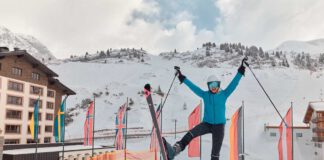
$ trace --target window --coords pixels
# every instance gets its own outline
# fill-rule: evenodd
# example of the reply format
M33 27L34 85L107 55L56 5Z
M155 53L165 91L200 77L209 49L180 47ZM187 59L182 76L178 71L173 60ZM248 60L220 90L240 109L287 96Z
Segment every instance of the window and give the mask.
M16 134L20 134L20 128L21 130L20 125L6 125L5 128L5 133Z
M46 116L46 120L50 120L49 121L53 120L53 114L48 114L47 112Z
M54 130L52 128L54 127L50 126L45 126L45 132L50 132L50 133Z
M303 137L303 134L301 133L296 133L296 137Z
M40 74L38 73L32 72L32 79L36 80L40 80Z
M274 132L270 132L270 136L272 137L276 137L276 133Z
M54 109L54 103L51 102L47 102L47 104L46 108L49 109Z
M20 139L5 139L5 142L3 143L8 144L19 144L20 143Z
M28 120L31 120L33 113L34 112L29 112L28 116ZM41 121L42 117L41 118L41 113L38 113L38 120Z
M55 96L54 91L50 90L47 91L47 96L50 97L54 97Z
M51 143L51 137L44 137L44 143Z
M22 75L22 69L21 68L13 67L12 70L12 74L20 76Z
M34 139L27 139L27 144L36 143ZM38 142L39 144L39 139L37 140Z
M43 88L34 86L30 86L30 94L41 95L43 95Z
M23 84L21 83L10 81L8 83L8 89L11 90L22 92L23 92Z
M10 96L9 94L7 97L7 104L18 105L22 105L23 99L22 97Z
M30 98L29 103L29 107L34 107L35 104L37 100L38 99L34 99ZM40 101L38 102L39 108L42 108L42 100L38 100Z
M41 132L41 126L38 126L38 134L42 133ZM27 127L27 133L30 134L31 134L30 129L30 127Z
M21 111L13 110L7 110L6 114L6 118L9 119L21 119L22 117L22 112Z

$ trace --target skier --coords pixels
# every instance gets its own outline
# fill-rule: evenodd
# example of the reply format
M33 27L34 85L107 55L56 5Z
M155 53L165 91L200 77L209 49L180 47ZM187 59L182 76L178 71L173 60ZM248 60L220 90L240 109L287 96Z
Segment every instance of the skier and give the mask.
M247 58L244 58L239 68L238 67L238 72L226 89L222 90L220 88L221 83L217 77L213 75L208 77L207 82L208 87L208 91L204 91L191 82L188 78L182 74L180 70L178 70L178 77L181 84L183 83L189 87L195 94L203 99L204 103L204 114L203 121L185 134L185 136L179 141L174 144L173 147L166 147L169 155L169 159L174 159L173 155L176 155L183 151L193 138L209 133L213 134L212 135L212 147L211 160L219 160L220 152L224 136L224 127L226 122L225 113L226 108L225 104L227 99L232 93L238 85L241 78L245 73L245 68L244 64L247 60ZM168 143L164 145L169 145Z

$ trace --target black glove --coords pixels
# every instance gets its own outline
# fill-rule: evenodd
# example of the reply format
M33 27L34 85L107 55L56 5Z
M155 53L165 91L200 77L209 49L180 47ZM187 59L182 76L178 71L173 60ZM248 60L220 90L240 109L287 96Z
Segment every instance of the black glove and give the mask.
M151 88L150 84L146 84L144 87L147 91L151 92Z
M247 61L248 60L246 56L242 61L240 67L238 68L238 72L242 74L243 75L245 75L245 70L246 66L245 68L244 63L247 64L246 60Z
M178 78L180 82L180 84L182 84L186 77L187 76L182 75L181 71L178 69L176 74L178 74Z

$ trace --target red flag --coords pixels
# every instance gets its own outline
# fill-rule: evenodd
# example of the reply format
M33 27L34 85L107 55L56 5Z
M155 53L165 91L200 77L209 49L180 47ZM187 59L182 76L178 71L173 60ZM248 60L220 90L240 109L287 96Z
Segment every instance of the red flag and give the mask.
M189 121L189 131L201 122L201 104L199 104L193 111L190 115L188 119ZM188 157L200 157L200 137L196 137L189 143L188 150Z
M242 126L243 115L242 108L241 106L233 115L231 119L230 132L230 137L229 135L230 141L230 160L237 160L241 159L240 157L243 153L243 148L242 143L243 138L242 133L243 133Z
M126 110L126 103L119 108L119 109L117 113L115 122L116 126L116 127L115 131L116 129L115 146L116 150L123 150L125 146L124 142L124 138L126 129L125 123L126 125L126 118L125 114Z
M284 118L284 122L285 120L286 124L282 121L279 127L280 139L279 137L278 148L279 160L292 160L292 122L292 112L291 107L287 112L285 117ZM286 125L287 123L287 127Z
M94 102L92 101L89 105L86 116L86 119L84 125L84 145L92 145L93 139L93 114L94 106Z

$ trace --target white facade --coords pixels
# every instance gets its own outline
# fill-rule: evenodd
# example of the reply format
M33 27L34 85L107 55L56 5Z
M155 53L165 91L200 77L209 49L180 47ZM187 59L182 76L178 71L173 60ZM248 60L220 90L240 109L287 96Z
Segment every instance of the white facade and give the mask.
M306 126L300 126L296 127L296 125L293 130L293 138L294 148L293 146L294 152L294 160L315 160L317 156L315 154L314 142L312 141L312 137L313 133L311 128ZM279 135L280 137L279 131L279 127L277 126L273 126L265 125L264 132L267 143L271 143L275 146L277 146L279 141ZM309 155L313 155L310 158ZM274 159L278 159L276 156Z
M40 96L36 95L30 94L30 86L35 86L43 88L43 93L40 97L42 101L42 108L39 109L39 113L41 113L41 119L39 122L40 127L41 125L39 137L40 143L44 143L44 137L50 137L50 141L54 143L53 133L54 129L54 125L55 97L47 97L47 93L48 89L47 86L44 86L27 82L0 76L0 128L2 132L0 136L4 136L5 139L19 139L19 144L26 144L28 139L33 139L29 133L28 135L29 119L28 121L29 112L33 112L34 108L29 106L30 98L34 99L38 99L39 97ZM23 84L23 92L18 91L8 90L8 82L11 81L17 82ZM7 104L7 95L22 97L22 105L17 105ZM22 115L21 114L21 119L8 119L6 113L8 109L16 110L21 111ZM20 125L20 134L6 133L6 125ZM52 126L52 132L45 132L45 126ZM47 102L53 103L53 109L49 109L45 106L47 106ZM46 120L46 114L52 114L52 120Z

